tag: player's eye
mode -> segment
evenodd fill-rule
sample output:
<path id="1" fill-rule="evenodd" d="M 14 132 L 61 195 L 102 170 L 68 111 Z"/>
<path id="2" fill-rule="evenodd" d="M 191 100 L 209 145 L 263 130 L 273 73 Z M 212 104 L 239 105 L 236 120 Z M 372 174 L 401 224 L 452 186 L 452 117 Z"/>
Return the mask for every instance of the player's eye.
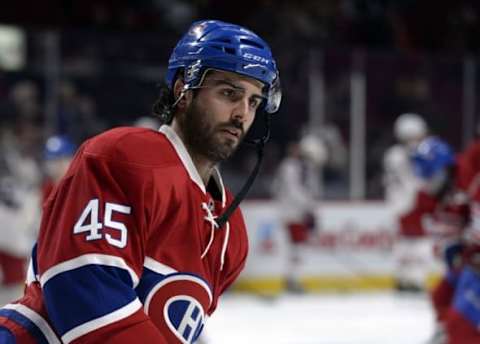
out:
<path id="1" fill-rule="evenodd" d="M 232 88 L 223 88 L 222 91 L 222 95 L 223 95 L 228 98 L 232 100 L 235 100 L 242 96 L 241 95 L 239 91 Z"/>
<path id="2" fill-rule="evenodd" d="M 257 110 L 261 103 L 261 100 L 259 98 L 255 97 L 256 98 L 250 98 L 249 103 L 250 108 L 254 110 Z"/>

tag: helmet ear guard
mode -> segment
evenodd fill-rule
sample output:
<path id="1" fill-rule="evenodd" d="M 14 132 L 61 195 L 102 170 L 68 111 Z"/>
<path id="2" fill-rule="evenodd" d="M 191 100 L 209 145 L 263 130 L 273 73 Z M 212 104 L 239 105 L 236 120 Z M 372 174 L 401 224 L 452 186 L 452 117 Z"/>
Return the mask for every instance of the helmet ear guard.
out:
<path id="1" fill-rule="evenodd" d="M 267 92 L 267 97 L 265 107 L 265 111 L 270 114 L 276 113 L 279 109 L 281 103 L 282 95 L 280 80 L 279 75 L 277 75 L 277 77 L 269 88 Z"/>

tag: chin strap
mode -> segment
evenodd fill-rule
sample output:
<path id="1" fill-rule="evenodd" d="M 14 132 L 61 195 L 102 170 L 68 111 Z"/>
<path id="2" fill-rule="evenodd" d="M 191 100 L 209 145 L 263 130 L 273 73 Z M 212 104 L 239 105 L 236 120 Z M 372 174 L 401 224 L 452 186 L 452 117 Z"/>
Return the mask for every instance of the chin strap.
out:
<path id="1" fill-rule="evenodd" d="M 264 154 L 264 147 L 266 143 L 270 137 L 270 127 L 271 115 L 265 112 L 265 129 L 264 136 L 259 139 L 249 140 L 245 140 L 244 143 L 255 147 L 257 155 L 257 161 L 255 166 L 242 188 L 235 197 L 224 213 L 219 216 L 216 221 L 218 228 L 222 227 L 226 224 L 230 217 L 236 209 L 247 194 L 258 174 L 260 169 Z"/>

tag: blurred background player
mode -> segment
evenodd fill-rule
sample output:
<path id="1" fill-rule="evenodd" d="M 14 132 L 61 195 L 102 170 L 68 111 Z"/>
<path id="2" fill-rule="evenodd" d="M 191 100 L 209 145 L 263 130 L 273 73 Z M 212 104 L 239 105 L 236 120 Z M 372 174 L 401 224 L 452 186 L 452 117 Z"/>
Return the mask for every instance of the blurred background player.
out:
<path id="1" fill-rule="evenodd" d="M 1 122 L 0 129 L 0 305 L 4 304 L 9 300 L 18 297 L 22 294 L 26 273 L 27 259 L 34 241 L 38 224 L 39 208 L 39 196 L 38 189 L 40 182 L 40 169 L 35 159 L 29 153 L 29 144 L 32 137 L 29 133 L 28 126 L 24 126 L 19 123 L 11 126 Z"/>
<path id="2" fill-rule="evenodd" d="M 274 198 L 278 203 L 280 217 L 284 227 L 288 232 L 289 246 L 289 264 L 286 277 L 287 289 L 294 292 L 302 292 L 303 288 L 299 279 L 301 262 L 301 251 L 308 240 L 316 225 L 316 208 L 320 193 L 320 169 L 327 159 L 327 151 L 325 146 L 319 138 L 311 134 L 307 134 L 297 141 L 291 142 L 287 147 L 286 155 L 280 163 L 272 184 L 272 193 Z"/>
<path id="3" fill-rule="evenodd" d="M 161 125 L 160 121 L 156 118 L 144 116 L 137 118 L 132 124 L 133 126 L 138 127 L 146 128 L 154 130 L 158 130 L 159 129 Z"/>
<path id="4" fill-rule="evenodd" d="M 423 290 L 426 276 L 425 255 L 428 249 L 420 221 L 412 211 L 419 186 L 419 180 L 414 174 L 410 156 L 412 150 L 428 133 L 427 124 L 420 115 L 412 113 L 404 113 L 397 118 L 394 124 L 394 135 L 397 142 L 384 153 L 384 159 L 383 163 L 384 171 L 385 199 L 396 221 L 398 237 L 396 241 L 394 251 L 395 267 L 394 271 L 395 287 L 400 291 L 416 291 Z"/>
<path id="5" fill-rule="evenodd" d="M 462 238 L 461 270 L 458 275 L 453 297 L 450 304 L 450 308 L 445 312 L 444 321 L 444 327 L 446 335 L 446 339 L 445 343 L 452 344 L 471 344 L 480 343 L 480 221 L 480 142 L 477 138 L 470 143 L 462 154 L 459 166 L 461 174 L 461 184 L 469 197 L 469 208 L 470 214 L 469 222 L 464 231 Z"/>
<path id="6" fill-rule="evenodd" d="M 433 239 L 435 256 L 444 262 L 445 271 L 443 277 L 432 289 L 431 298 L 436 317 L 437 324 L 434 336 L 429 343 L 441 343 L 446 338 L 444 329 L 446 316 L 449 310 L 458 281 L 460 273 L 464 265 L 464 245 L 463 234 L 469 220 L 469 197 L 464 187 L 464 160 L 461 154 L 455 156 L 454 151 L 448 143 L 436 137 L 430 137 L 423 140 L 412 153 L 412 160 L 415 173 L 422 181 L 422 189 L 418 192 L 414 210 L 411 212 L 416 214 L 427 235 Z"/>
<path id="7" fill-rule="evenodd" d="M 42 187 L 42 199 L 45 201 L 54 187 L 65 174 L 76 151 L 76 146 L 67 136 L 61 135 L 56 135 L 48 138 L 45 144 L 43 157 L 44 159 L 44 168 L 45 176 Z"/>

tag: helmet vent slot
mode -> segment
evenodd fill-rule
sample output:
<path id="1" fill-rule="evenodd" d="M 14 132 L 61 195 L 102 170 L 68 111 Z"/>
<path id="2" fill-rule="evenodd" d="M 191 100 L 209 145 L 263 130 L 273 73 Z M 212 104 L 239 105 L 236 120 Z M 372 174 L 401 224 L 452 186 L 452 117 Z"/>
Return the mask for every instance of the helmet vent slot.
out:
<path id="1" fill-rule="evenodd" d="M 228 54 L 236 55 L 236 49 L 231 47 L 227 47 L 219 45 L 211 45 L 212 48 L 219 50 Z"/>
<path id="2" fill-rule="evenodd" d="M 220 38 L 216 40 L 217 42 L 226 43 L 232 43 L 230 38 Z"/>
<path id="3" fill-rule="evenodd" d="M 240 42 L 247 45 L 253 46 L 260 49 L 264 49 L 264 46 L 260 44 L 257 42 L 247 39 L 240 39 Z"/>

